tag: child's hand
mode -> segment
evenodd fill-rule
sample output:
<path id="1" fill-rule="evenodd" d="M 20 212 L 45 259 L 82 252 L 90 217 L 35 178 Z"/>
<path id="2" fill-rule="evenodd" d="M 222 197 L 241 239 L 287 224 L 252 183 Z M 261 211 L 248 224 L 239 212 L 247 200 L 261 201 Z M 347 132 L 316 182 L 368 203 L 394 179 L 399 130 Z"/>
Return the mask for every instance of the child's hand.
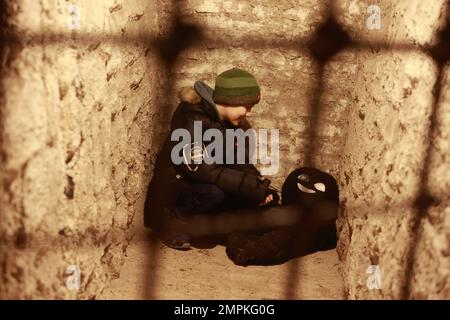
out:
<path id="1" fill-rule="evenodd" d="M 273 202 L 273 195 L 271 194 L 269 194 L 263 202 L 259 203 L 259 206 L 263 206 L 271 202 L 272 200 Z"/>
<path id="2" fill-rule="evenodd" d="M 272 188 L 269 188 L 268 190 L 268 194 L 263 202 L 260 203 L 259 206 L 272 205 L 278 205 L 279 201 L 280 201 L 280 197 L 276 189 Z"/>

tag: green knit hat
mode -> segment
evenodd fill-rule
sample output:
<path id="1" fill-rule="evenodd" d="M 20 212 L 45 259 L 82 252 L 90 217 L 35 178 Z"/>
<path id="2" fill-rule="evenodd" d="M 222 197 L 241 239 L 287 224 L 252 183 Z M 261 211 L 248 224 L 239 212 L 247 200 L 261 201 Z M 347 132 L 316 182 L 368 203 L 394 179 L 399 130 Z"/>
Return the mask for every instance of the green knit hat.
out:
<path id="1" fill-rule="evenodd" d="M 231 69 L 226 71 L 217 76 L 215 83 L 215 87 L 213 97 L 214 102 L 220 104 L 228 106 L 244 106 L 257 104 L 260 100 L 260 88 L 254 76 L 244 70 L 236 68 Z"/>

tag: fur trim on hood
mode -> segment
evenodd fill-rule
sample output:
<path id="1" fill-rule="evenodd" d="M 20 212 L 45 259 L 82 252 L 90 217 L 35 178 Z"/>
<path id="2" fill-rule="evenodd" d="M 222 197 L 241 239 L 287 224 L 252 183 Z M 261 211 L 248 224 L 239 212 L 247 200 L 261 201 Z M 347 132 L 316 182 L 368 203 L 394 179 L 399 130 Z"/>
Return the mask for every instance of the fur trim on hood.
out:
<path id="1" fill-rule="evenodd" d="M 196 92 L 194 88 L 190 87 L 184 87 L 182 88 L 181 88 L 178 94 L 178 98 L 179 98 L 181 102 L 185 102 L 191 104 L 196 104 L 200 103 L 202 99 L 200 95 Z"/>

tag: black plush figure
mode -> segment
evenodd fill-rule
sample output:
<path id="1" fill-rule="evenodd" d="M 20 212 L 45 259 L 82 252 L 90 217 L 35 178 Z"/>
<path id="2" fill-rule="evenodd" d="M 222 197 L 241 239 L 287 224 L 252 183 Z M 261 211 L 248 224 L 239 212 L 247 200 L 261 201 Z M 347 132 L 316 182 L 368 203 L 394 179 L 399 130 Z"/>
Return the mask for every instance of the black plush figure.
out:
<path id="1" fill-rule="evenodd" d="M 337 217 L 339 201 L 339 193 L 336 181 L 331 175 L 314 168 L 305 167 L 294 170 L 286 179 L 282 188 L 282 206 L 290 206 L 295 208 L 301 217 L 299 221 L 294 225 L 282 227 L 259 233 L 236 233 L 229 235 L 227 243 L 227 253 L 230 259 L 239 265 L 268 265 L 282 263 L 292 258 L 299 257 L 316 251 L 334 248 L 337 240 L 335 223 Z"/>
<path id="2" fill-rule="evenodd" d="M 339 200 L 339 193 L 336 180 L 330 175 L 317 169 L 306 167 L 297 169 L 290 173 L 283 184 L 282 191 L 282 201 L 283 205 L 298 205 L 307 215 L 308 213 L 323 219 L 335 219 L 337 216 L 337 211 Z"/>

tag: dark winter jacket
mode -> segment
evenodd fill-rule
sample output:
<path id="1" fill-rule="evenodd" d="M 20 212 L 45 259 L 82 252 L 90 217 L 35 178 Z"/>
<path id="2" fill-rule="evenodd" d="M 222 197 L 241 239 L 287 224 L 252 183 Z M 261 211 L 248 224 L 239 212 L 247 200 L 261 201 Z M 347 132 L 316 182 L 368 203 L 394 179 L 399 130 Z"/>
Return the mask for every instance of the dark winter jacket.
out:
<path id="1" fill-rule="evenodd" d="M 152 180 L 149 185 L 145 204 L 144 221 L 145 226 L 153 229 L 161 227 L 164 220 L 164 215 L 171 212 L 176 205 L 178 195 L 184 186 L 194 183 L 205 183 L 214 184 L 222 189 L 227 194 L 240 197 L 256 205 L 264 200 L 269 191 L 270 180 L 261 178 L 259 171 L 253 165 L 248 163 L 250 153 L 255 150 L 246 150 L 246 164 L 207 164 L 203 162 L 194 166 L 183 163 L 176 165 L 172 163 L 171 156 L 172 148 L 180 142 L 171 140 L 170 133 L 157 157 Z M 222 131 L 224 139 L 224 149 L 227 144 L 225 140 L 225 129 L 230 128 L 237 129 L 229 123 L 220 120 L 217 108 L 212 99 L 212 89 L 202 82 L 197 81 L 194 87 L 180 93 L 180 103 L 172 116 L 170 132 L 178 128 L 186 128 L 194 137 L 194 121 L 202 121 L 202 133 L 208 129 L 215 128 Z M 245 119 L 239 127 L 245 130 L 251 127 Z M 204 141 L 206 146 L 210 143 Z M 224 157 L 227 152 L 225 148 Z"/>

